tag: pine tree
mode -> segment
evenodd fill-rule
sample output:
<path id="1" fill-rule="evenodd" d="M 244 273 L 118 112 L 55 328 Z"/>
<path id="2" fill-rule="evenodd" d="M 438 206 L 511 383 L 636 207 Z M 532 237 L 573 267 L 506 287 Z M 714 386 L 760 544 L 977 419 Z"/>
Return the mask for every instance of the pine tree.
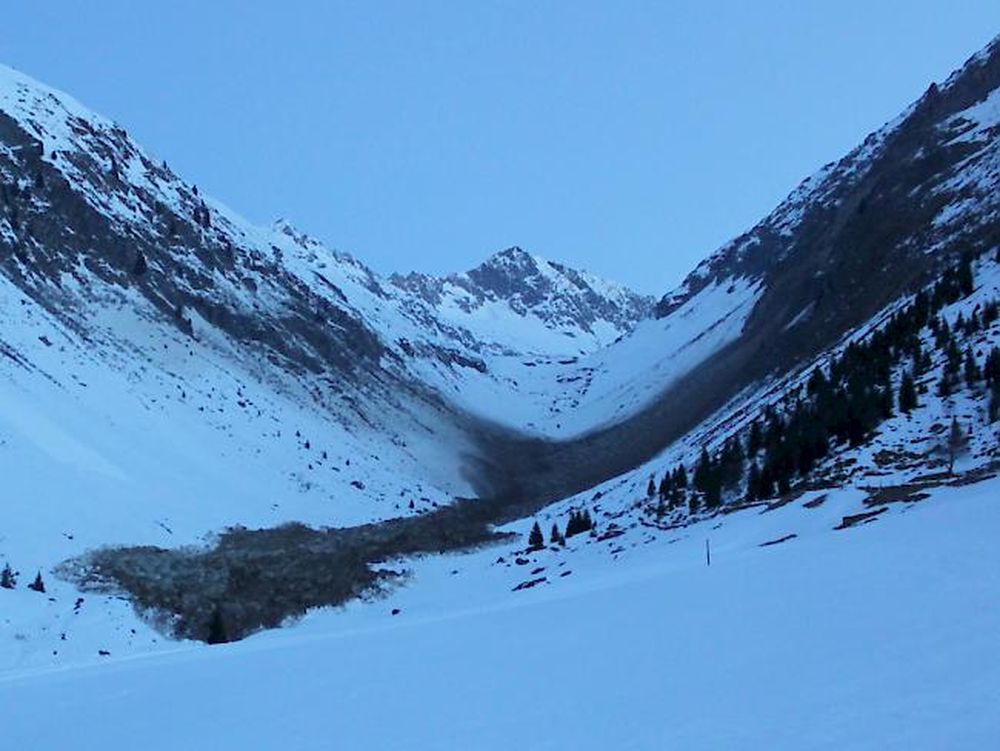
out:
<path id="1" fill-rule="evenodd" d="M 937 384 L 937 395 L 942 398 L 947 398 L 952 395 L 954 388 L 954 376 L 952 376 L 946 367 L 943 373 Z"/>
<path id="2" fill-rule="evenodd" d="M 903 375 L 901 381 L 898 397 L 899 408 L 901 412 L 908 414 L 914 409 L 918 407 L 918 397 L 914 379 L 911 373 L 907 371 Z"/>
<path id="3" fill-rule="evenodd" d="M 968 253 L 964 253 L 960 261 L 957 270 L 957 280 L 960 293 L 962 297 L 967 297 L 972 294 L 974 287 L 974 281 L 972 267 L 972 256 Z"/>
<path id="4" fill-rule="evenodd" d="M 560 545 L 565 544 L 565 540 L 560 532 L 557 524 L 553 523 L 550 534 L 550 543 L 556 545 Z"/>
<path id="5" fill-rule="evenodd" d="M 40 571 L 39 571 L 36 576 L 35 580 L 30 584 L 29 583 L 28 588 L 37 592 L 42 593 L 46 592 L 45 586 Z"/>
<path id="6" fill-rule="evenodd" d="M 650 500 L 656 495 L 657 491 L 657 486 L 654 477 L 650 476 L 647 487 L 647 496 Z"/>
<path id="7" fill-rule="evenodd" d="M 8 562 L 0 574 L 0 587 L 7 589 L 15 589 L 17 576 Z"/>
<path id="8" fill-rule="evenodd" d="M 703 493 L 706 493 L 711 483 L 711 475 L 713 470 L 711 457 L 706 446 L 703 445 L 699 459 L 694 471 L 693 484 L 695 488 Z"/>
<path id="9" fill-rule="evenodd" d="M 964 376 L 967 384 L 970 388 L 975 386 L 982 378 L 982 373 L 976 361 L 971 347 L 968 347 L 965 352 L 964 365 Z"/>
<path id="10" fill-rule="evenodd" d="M 748 472 L 746 494 L 747 500 L 751 502 L 759 500 L 763 497 L 761 494 L 761 474 L 760 469 L 756 462 L 751 462 Z"/>
<path id="11" fill-rule="evenodd" d="M 148 264 L 142 252 L 140 250 L 137 254 L 133 267 L 132 272 L 134 276 L 139 277 L 144 276 L 148 270 Z"/>
<path id="12" fill-rule="evenodd" d="M 752 458 L 755 457 L 763 445 L 763 435 L 759 419 L 755 420 L 751 425 L 749 435 L 747 441 L 747 455 Z"/>
<path id="13" fill-rule="evenodd" d="M 544 547 L 544 536 L 540 527 L 536 520 L 529 534 L 528 540 L 529 550 L 539 550 Z"/>
<path id="14" fill-rule="evenodd" d="M 992 386 L 1000 382 L 1000 347 L 994 346 L 987 356 L 983 370 L 983 376 L 987 384 Z"/>
<path id="15" fill-rule="evenodd" d="M 671 476 L 671 472 L 665 472 L 659 486 L 658 492 L 661 503 L 668 501 L 671 495 L 672 487 Z"/>

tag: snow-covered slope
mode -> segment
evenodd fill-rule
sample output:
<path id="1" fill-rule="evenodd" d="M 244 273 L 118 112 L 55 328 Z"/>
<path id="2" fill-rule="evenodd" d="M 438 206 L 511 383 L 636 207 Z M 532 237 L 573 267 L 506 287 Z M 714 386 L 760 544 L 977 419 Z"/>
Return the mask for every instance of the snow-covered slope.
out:
<path id="1" fill-rule="evenodd" d="M 115 594 L 84 593 L 51 575 L 56 565 L 106 544 L 186 547 L 230 526 L 270 527 L 290 521 L 337 526 L 432 512 L 458 496 L 483 496 L 477 512 L 504 523 L 523 513 L 563 527 L 571 508 L 593 509 L 600 531 L 559 550 L 526 555 L 520 542 L 464 558 L 398 563 L 417 570 L 414 592 L 397 593 L 405 611 L 455 612 L 438 598 L 449 592 L 473 609 L 548 623 L 580 612 L 511 607 L 550 589 L 627 607 L 632 619 L 663 617 L 641 572 L 658 569 L 652 553 L 621 574 L 624 600 L 597 586 L 606 565 L 634 549 L 689 555 L 718 524 L 741 532 L 716 544 L 749 555 L 778 519 L 799 537 L 816 532 L 810 555 L 830 556 L 832 519 L 873 508 L 862 486 L 915 484 L 942 499 L 952 492 L 925 481 L 938 429 L 953 415 L 977 430 L 965 480 L 981 479 L 995 457 L 996 433 L 981 390 L 925 400 L 915 413 L 886 420 L 865 446 L 837 449 L 812 482 L 855 486 L 853 491 L 803 489 L 812 505 L 765 516 L 657 515 L 645 490 L 648 480 L 737 434 L 766 406 L 791 402 L 810 370 L 874 329 L 964 251 L 977 253 L 977 290 L 942 312 L 953 321 L 1000 295 L 1000 273 L 992 256 L 999 239 L 1000 43 L 995 43 L 849 155 L 808 180 L 758 226 L 709 258 L 646 319 L 647 301 L 621 288 L 511 248 L 472 271 L 439 280 L 418 276 L 382 278 L 352 256 L 329 248 L 284 223 L 260 229 L 203 195 L 135 145 L 121 128 L 22 75 L 0 68 L 0 373 L 0 462 L 11 497 L 0 533 L 0 558 L 21 572 L 17 589 L 1 591 L 0 665 L 23 671 L 162 649 L 171 613 L 136 614 Z M 193 679 L 203 657 L 186 653 L 162 659 L 177 681 Z M 442 618 L 441 634 L 466 627 L 492 637 L 487 617 Z M 667 563 L 658 582 L 684 591 L 693 568 Z M 360 620 L 343 620 L 364 631 L 386 611 L 383 604 L 357 605 Z M 996 322 L 971 343 L 979 360 L 1000 337 Z M 441 566 L 473 573 L 449 591 Z M 46 576 L 46 595 L 24 589 L 37 570 Z M 894 528 L 897 507 L 887 505 L 875 529 Z M 288 641 L 286 656 L 299 661 L 306 648 Z M 944 367 L 939 355 L 925 377 L 930 385 Z M 337 612 L 309 617 L 326 631 Z M 653 652 L 652 628 L 634 649 Z M 885 667 L 901 684 L 902 660 Z M 361 641 L 377 645 L 381 624 Z M 926 505 L 944 519 L 945 503 Z M 240 681 L 239 667 L 219 680 Z M 911 641 L 907 653 L 931 642 Z"/>
<path id="2" fill-rule="evenodd" d="M 588 353 L 629 332 L 637 323 L 651 314 L 653 301 L 637 294 L 620 285 L 539 257 L 514 247 L 496 254 L 473 270 L 441 279 L 420 274 L 396 275 L 390 279 L 394 285 L 415 295 L 432 306 L 439 318 L 452 326 L 469 330 L 481 342 L 508 354 L 574 356 Z"/>
<path id="3" fill-rule="evenodd" d="M 630 748 L 906 749 L 994 748 L 1000 736 L 1000 661 L 994 659 L 1000 627 L 1000 556 L 993 532 L 1000 523 L 999 482 L 937 490 L 920 504 L 896 506 L 873 524 L 831 531 L 861 500 L 858 491 L 833 492 L 817 508 L 810 497 L 772 512 L 746 511 L 667 536 L 635 538 L 614 555 L 596 544 L 576 553 L 544 551 L 525 566 L 495 564 L 497 552 L 423 560 L 416 565 L 419 583 L 384 600 L 316 614 L 295 629 L 275 632 L 235 645 L 181 649 L 137 658 L 95 657 L 101 664 L 70 670 L 23 671 L 0 676 L 0 709 L 5 741 L 12 749 L 107 749 L 141 744 L 150 749 L 227 747 L 321 749 L 338 747 L 441 749 Z M 510 591 L 522 579 L 545 579 L 528 590 Z M 712 567 L 705 566 L 705 539 L 712 543 Z M 793 533 L 798 536 L 779 545 L 760 546 Z"/>
<path id="4" fill-rule="evenodd" d="M 635 415 L 696 366 L 739 338 L 761 291 L 759 283 L 741 279 L 722 286 L 712 284 L 693 296 L 667 318 L 642 320 L 607 347 L 576 357 L 548 357 L 506 356 L 490 358 L 488 369 L 444 374 L 428 373 L 426 377 L 455 403 L 507 426 L 528 430 L 537 435 L 557 439 L 577 437 Z"/>

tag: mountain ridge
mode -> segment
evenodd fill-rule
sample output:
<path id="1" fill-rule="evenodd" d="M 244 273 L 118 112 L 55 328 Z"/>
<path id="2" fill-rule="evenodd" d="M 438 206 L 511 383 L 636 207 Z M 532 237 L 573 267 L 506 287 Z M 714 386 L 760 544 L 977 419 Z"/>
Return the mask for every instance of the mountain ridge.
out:
<path id="1" fill-rule="evenodd" d="M 257 228 L 187 184 L 133 143 L 124 130 L 49 89 L 0 72 L 0 294 L 9 313 L 0 326 L 0 388 L 11 406 L 0 414 L 0 445 L 17 499 L 4 553 L 46 568 L 110 544 L 128 545 L 149 567 L 137 590 L 164 582 L 162 567 L 193 565 L 182 547 L 210 531 L 227 530 L 219 540 L 313 538 L 291 522 L 345 528 L 329 536 L 369 544 L 389 534 L 382 552 L 450 548 L 471 525 L 479 532 L 551 508 L 592 504 L 607 496 L 601 523 L 646 526 L 638 474 L 712 446 L 759 405 L 794 395 L 805 370 L 885 318 L 962 256 L 980 257 L 1000 244 L 1000 47 L 996 41 L 846 156 L 805 181 L 765 219 L 701 263 L 677 291 L 660 300 L 658 318 L 618 287 L 515 248 L 502 251 L 470 271 L 440 279 L 417 275 L 383 278 L 351 255 L 330 249 L 284 222 Z M 213 603 L 193 598 L 187 634 L 204 635 Z M 254 584 L 227 569 L 212 572 L 218 591 Z M 359 556 L 364 583 L 346 582 L 348 592 L 379 578 Z M 991 286 L 996 270 L 979 257 Z M 420 536 L 434 526 L 433 546 Z M 458 527 L 433 525 L 450 517 Z"/>

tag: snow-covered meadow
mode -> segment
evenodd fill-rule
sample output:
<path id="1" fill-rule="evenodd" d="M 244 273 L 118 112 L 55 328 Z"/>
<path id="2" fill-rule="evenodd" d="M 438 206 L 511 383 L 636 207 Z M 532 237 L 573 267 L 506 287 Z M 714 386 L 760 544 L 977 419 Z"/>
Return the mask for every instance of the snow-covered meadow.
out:
<path id="1" fill-rule="evenodd" d="M 992 748 L 1000 741 L 1000 660 L 1000 552 L 995 533 L 1000 526 L 1000 481 L 937 490 L 918 504 L 895 504 L 875 521 L 834 532 L 843 515 L 857 511 L 862 493 L 834 490 L 817 507 L 817 493 L 774 511 L 749 510 L 647 542 L 636 538 L 612 556 L 607 545 L 578 543 L 577 553 L 543 551 L 524 566 L 497 564 L 498 550 L 417 561 L 414 584 L 381 600 L 313 614 L 294 629 L 262 634 L 240 643 L 213 647 L 184 645 L 164 653 L 118 659 L 114 654 L 91 666 L 5 673 L 0 680 L 0 713 L 5 747 L 22 749 L 191 748 L 477 748 L 893 749 Z M 529 589 L 511 593 L 511 584 L 538 566 L 549 580 Z M 705 539 L 711 542 L 712 564 L 705 566 Z M 761 544 L 793 534 L 797 537 L 761 548 Z"/>

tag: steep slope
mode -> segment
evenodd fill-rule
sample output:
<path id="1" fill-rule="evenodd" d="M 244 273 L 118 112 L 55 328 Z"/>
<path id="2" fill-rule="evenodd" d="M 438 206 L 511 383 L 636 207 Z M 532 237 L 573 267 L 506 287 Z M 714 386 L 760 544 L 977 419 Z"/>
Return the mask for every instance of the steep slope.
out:
<path id="1" fill-rule="evenodd" d="M 747 387 L 811 359 L 965 252 L 992 249 L 1000 238 L 1000 114 L 995 103 L 1000 82 L 1000 38 L 972 58 L 942 85 L 932 85 L 919 101 L 845 157 L 808 179 L 762 222 L 699 265 L 678 290 L 659 301 L 658 316 L 667 325 L 684 318 L 693 303 L 716 290 L 754 290 L 752 309 L 742 326 L 697 357 L 678 360 L 678 366 L 662 369 L 644 386 L 646 398 L 621 403 L 620 420 L 567 441 L 534 441 L 529 453 L 512 444 L 496 443 L 488 453 L 494 465 L 494 495 L 546 501 L 589 487 L 638 465 L 690 431 Z M 647 353 L 671 344 L 656 326 L 641 326 L 629 337 L 599 354 L 609 362 L 628 361 L 628 351 Z M 719 313 L 673 342 L 696 341 L 746 302 L 738 293 L 732 305 L 712 303 Z"/>
<path id="2" fill-rule="evenodd" d="M 0 548 L 26 576 L 71 558 L 86 569 L 84 553 L 107 543 L 154 546 L 126 551 L 157 563 L 142 587 L 166 594 L 195 616 L 185 634 L 203 638 L 219 591 L 262 589 L 257 559 L 239 548 L 224 568 L 200 559 L 180 584 L 163 575 L 159 562 L 190 564 L 197 554 L 180 547 L 228 526 L 271 527 L 291 520 L 338 527 L 403 515 L 423 516 L 422 529 L 458 519 L 460 528 L 435 527 L 433 546 L 404 524 L 330 533 L 321 543 L 264 549 L 263 557 L 308 579 L 318 547 L 348 537 L 370 547 L 345 551 L 365 573 L 401 554 L 451 548 L 468 540 L 464 526 L 509 522 L 555 502 L 545 522 L 600 499 L 603 543 L 663 524 L 650 516 L 644 487 L 649 477 L 714 447 L 766 404 L 793 397 L 809 369 L 876 325 L 960 254 L 974 253 L 985 290 L 996 290 L 996 272 L 982 253 L 998 245 L 1000 41 L 994 43 L 849 155 L 808 180 L 758 226 L 711 257 L 658 306 L 658 318 L 641 320 L 646 302 L 606 283 L 511 249 L 471 272 L 440 281 L 414 276 L 384 280 L 349 255 L 333 251 L 285 224 L 261 230 L 201 195 L 134 146 L 122 129 L 86 111 L 72 100 L 8 70 L 0 75 L 0 286 L 9 314 L 0 329 L 8 409 L 0 419 L 8 481 L 19 497 Z M 18 661 L 47 661 L 57 623 L 74 621 L 76 590 L 58 581 L 50 613 L 32 612 L 44 634 L 26 647 L 21 622 L 8 620 Z M 119 629 L 137 628 L 125 605 L 88 593 Z M 158 636 L 149 629 L 116 641 L 116 648 L 146 649 Z M 238 636 L 274 622 L 280 612 L 241 624 Z M 985 467 L 992 433 L 984 427 L 976 449 Z M 478 501 L 437 512 L 455 496 L 479 496 Z M 938 400 L 929 427 L 956 405 Z M 76 580 L 90 584 L 103 572 L 92 568 Z M 865 464 L 862 452 L 837 456 Z M 981 398 L 971 413 L 983 426 Z M 81 649 L 94 652 L 93 632 Z M 392 529 L 393 546 L 378 537 Z"/>
<path id="3" fill-rule="evenodd" d="M 488 428 L 441 398 L 434 388 L 464 372 L 489 373 L 488 360 L 526 350 L 556 354 L 570 342 L 574 351 L 590 350 L 650 311 L 652 302 L 594 277 L 532 258 L 533 276 L 508 274 L 506 290 L 491 276 L 512 254 L 502 254 L 461 279 L 480 281 L 462 288 L 462 294 L 477 295 L 478 304 L 461 309 L 453 279 L 447 283 L 450 308 L 378 276 L 348 254 L 330 250 L 286 224 L 256 228 L 225 207 L 204 197 L 136 145 L 120 127 L 85 109 L 77 101 L 9 69 L 0 69 L 0 274 L 24 316 L 10 316 L 0 330 L 9 358 L 35 374 L 19 374 L 27 382 L 39 377 L 64 384 L 80 360 L 129 371 L 139 359 L 164 383 L 173 381 L 179 394 L 197 391 L 207 379 L 163 353 L 187 350 L 191 359 L 208 358 L 220 374 L 228 369 L 242 388 L 254 382 L 262 393 L 294 394 L 295 409 L 320 412 L 310 434 L 320 434 L 343 455 L 394 457 L 410 469 L 383 473 L 394 488 L 377 494 L 394 495 L 421 482 L 436 489 L 406 499 L 404 506 L 435 495 L 469 495 L 467 454 L 476 454 L 475 436 Z M 150 383 L 136 382 L 130 389 L 142 400 L 164 398 Z M 37 336 L 22 336 L 25 315 L 40 324 Z M 285 426 L 296 419 L 278 409 L 272 420 Z M 132 406 L 121 405 L 121 418 L 142 417 Z M 59 358 L 48 348 L 60 337 Z M 333 521 L 356 520 L 353 512 Z"/>

